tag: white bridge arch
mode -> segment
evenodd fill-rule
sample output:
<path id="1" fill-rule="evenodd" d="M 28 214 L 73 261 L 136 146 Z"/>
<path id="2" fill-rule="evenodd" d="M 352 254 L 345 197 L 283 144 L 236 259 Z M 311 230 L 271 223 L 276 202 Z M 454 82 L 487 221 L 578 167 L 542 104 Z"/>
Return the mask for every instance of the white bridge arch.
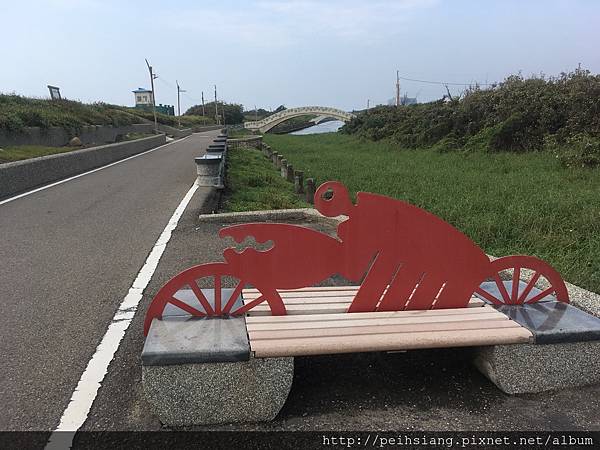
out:
<path id="1" fill-rule="evenodd" d="M 311 106 L 302 107 L 286 109 L 258 121 L 251 121 L 243 123 L 245 128 L 251 130 L 258 130 L 263 133 L 266 132 L 277 125 L 291 118 L 304 115 L 316 115 L 320 119 L 327 117 L 338 119 L 346 122 L 355 117 L 354 114 L 334 108 L 329 107 Z"/>

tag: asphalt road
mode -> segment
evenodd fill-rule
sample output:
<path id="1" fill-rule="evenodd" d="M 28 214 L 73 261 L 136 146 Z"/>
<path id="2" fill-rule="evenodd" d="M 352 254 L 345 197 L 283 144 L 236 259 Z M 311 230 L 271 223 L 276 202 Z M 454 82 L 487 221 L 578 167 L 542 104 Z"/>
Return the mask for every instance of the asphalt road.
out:
<path id="1" fill-rule="evenodd" d="M 205 148 L 218 131 L 198 134 L 170 144 L 155 151 L 16 200 L 0 206 L 0 392 L 0 430 L 52 430 L 57 426 L 81 375 L 103 336 L 113 316 L 171 215 L 196 178 L 193 157 L 204 153 Z M 201 201 L 207 191 L 199 190 L 189 206 Z"/>

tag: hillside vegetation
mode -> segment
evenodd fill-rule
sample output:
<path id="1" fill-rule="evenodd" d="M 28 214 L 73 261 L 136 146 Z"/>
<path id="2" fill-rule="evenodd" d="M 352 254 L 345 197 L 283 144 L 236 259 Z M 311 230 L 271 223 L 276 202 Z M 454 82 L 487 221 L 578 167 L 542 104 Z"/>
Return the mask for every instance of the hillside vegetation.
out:
<path id="1" fill-rule="evenodd" d="M 527 78 L 517 75 L 511 76 L 497 85 L 484 89 L 475 86 L 467 90 L 460 99 L 448 99 L 422 104 L 397 107 L 377 107 L 359 115 L 343 127 L 342 131 L 375 140 L 389 139 L 404 148 L 434 148 L 439 151 L 453 151 L 457 150 L 497 152 L 508 151 L 515 152 L 550 151 L 566 166 L 598 166 L 600 162 L 600 76 L 591 74 L 588 70 L 577 69 L 573 72 L 549 78 L 543 76 Z"/>
<path id="2" fill-rule="evenodd" d="M 26 97 L 10 94 L 0 94 L 0 131 L 19 132 L 25 127 L 31 127 L 35 126 L 45 128 L 56 126 L 75 132 L 85 125 L 105 125 L 122 126 L 137 123 L 141 123 L 145 120 L 153 120 L 153 115 L 151 111 L 145 111 L 133 108 L 102 103 L 86 104 L 77 101 L 40 99 Z M 213 123 L 212 119 L 196 116 L 182 116 L 181 121 L 182 126 L 200 125 Z M 157 122 L 175 127 L 178 122 L 177 117 L 160 114 L 157 114 Z"/>

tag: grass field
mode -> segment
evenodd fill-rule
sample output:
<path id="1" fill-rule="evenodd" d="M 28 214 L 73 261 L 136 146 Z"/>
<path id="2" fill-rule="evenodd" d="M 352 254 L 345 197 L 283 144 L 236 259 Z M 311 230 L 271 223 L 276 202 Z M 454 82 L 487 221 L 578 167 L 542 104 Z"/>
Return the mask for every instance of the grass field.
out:
<path id="1" fill-rule="evenodd" d="M 243 211 L 296 208 L 309 206 L 294 193 L 292 184 L 282 178 L 269 161 L 261 152 L 253 149 L 233 149 L 228 151 L 227 191 L 223 210 L 228 211 Z"/>
<path id="2" fill-rule="evenodd" d="M 457 152 L 441 153 L 429 150 L 402 150 L 391 143 L 366 141 L 352 136 L 332 133 L 306 136 L 266 135 L 264 140 L 285 157 L 296 169 L 305 171 L 305 178 L 312 177 L 319 183 L 328 180 L 339 180 L 345 183 L 353 195 L 358 191 L 374 192 L 404 200 L 424 208 L 448 221 L 470 237 L 488 253 L 498 256 L 513 254 L 535 255 L 551 263 L 571 282 L 600 293 L 600 171 L 587 169 L 566 169 L 547 153 L 516 154 L 512 153 L 491 154 L 482 152 L 462 153 Z"/>
<path id="3" fill-rule="evenodd" d="M 3 163 L 28 159 L 43 156 L 68 152 L 79 149 L 81 147 L 51 147 L 31 145 L 25 145 L 21 146 L 11 146 L 0 149 L 0 163 Z"/>
<path id="4" fill-rule="evenodd" d="M 3 163 L 22 160 L 55 154 L 68 152 L 80 149 L 84 147 L 74 147 L 68 146 L 58 147 L 54 147 L 31 145 L 20 145 L 18 146 L 9 146 L 0 148 L 0 163 Z M 123 141 L 130 141 L 149 137 L 154 135 L 151 133 L 130 133 L 123 136 Z M 105 144 L 96 144 L 100 146 Z"/>

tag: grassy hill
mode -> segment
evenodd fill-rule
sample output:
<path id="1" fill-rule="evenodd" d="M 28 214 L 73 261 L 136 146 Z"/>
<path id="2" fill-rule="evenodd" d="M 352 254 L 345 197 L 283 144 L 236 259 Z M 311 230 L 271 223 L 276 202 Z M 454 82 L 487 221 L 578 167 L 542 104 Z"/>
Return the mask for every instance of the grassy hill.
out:
<path id="1" fill-rule="evenodd" d="M 18 132 L 25 127 L 35 126 L 45 128 L 56 126 L 72 131 L 76 131 L 86 125 L 105 125 L 122 126 L 137 123 L 141 123 L 145 120 L 153 120 L 153 115 L 151 111 L 144 111 L 133 108 L 102 103 L 85 104 L 77 101 L 65 100 L 54 100 L 30 98 L 11 94 L 0 94 L 0 131 Z M 185 127 L 199 125 L 212 124 L 213 120 L 207 117 L 186 115 L 181 117 L 181 125 Z M 161 114 L 157 114 L 157 119 L 159 123 L 171 126 L 177 126 L 179 120 L 175 117 Z"/>

